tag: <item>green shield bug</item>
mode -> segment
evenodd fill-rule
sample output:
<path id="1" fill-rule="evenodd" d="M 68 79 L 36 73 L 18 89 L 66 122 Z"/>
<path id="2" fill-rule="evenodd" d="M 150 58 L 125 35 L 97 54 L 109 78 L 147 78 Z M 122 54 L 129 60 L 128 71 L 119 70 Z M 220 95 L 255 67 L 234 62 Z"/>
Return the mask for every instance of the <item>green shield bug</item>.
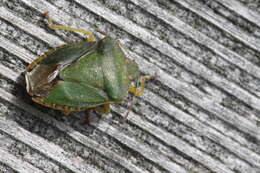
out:
<path id="1" fill-rule="evenodd" d="M 61 111 L 66 114 L 79 111 L 94 109 L 101 106 L 103 107 L 102 113 L 108 113 L 110 110 L 110 104 L 117 103 L 122 103 L 128 94 L 128 91 L 137 96 L 141 96 L 144 90 L 145 81 L 155 77 L 154 75 L 141 76 L 138 66 L 135 62 L 126 57 L 124 50 L 118 41 L 109 36 L 105 35 L 102 39 L 96 41 L 94 36 L 91 32 L 73 28 L 66 27 L 58 25 L 54 25 L 47 12 L 45 15 L 48 19 L 49 27 L 53 29 L 69 30 L 70 31 L 80 32 L 89 35 L 86 41 L 75 42 L 66 44 L 53 49 L 38 58 L 26 67 L 25 75 L 27 92 L 32 96 L 32 100 L 42 105 Z M 133 83 L 137 82 L 137 81 L 141 83 L 137 88 Z"/>

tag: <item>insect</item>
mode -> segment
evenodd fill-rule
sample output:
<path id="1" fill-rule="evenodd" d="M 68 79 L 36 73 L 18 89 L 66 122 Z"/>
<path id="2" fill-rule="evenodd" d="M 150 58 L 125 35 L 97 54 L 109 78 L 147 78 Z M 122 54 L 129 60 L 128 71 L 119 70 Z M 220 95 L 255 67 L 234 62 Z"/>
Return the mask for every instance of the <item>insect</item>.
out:
<path id="1" fill-rule="evenodd" d="M 49 27 L 53 29 L 58 29 L 84 33 L 84 34 L 88 35 L 87 40 L 65 44 L 55 48 L 40 56 L 34 61 L 26 67 L 25 73 L 26 85 L 26 89 L 33 101 L 47 107 L 62 111 L 65 115 L 74 112 L 96 109 L 102 107 L 101 113 L 110 113 L 110 104 L 117 103 L 122 103 L 128 94 L 128 91 L 132 93 L 136 96 L 141 96 L 143 93 L 145 85 L 145 81 L 154 78 L 156 75 L 151 75 L 141 76 L 138 66 L 135 62 L 126 57 L 124 50 L 119 42 L 106 34 L 102 39 L 96 41 L 92 32 L 58 25 L 54 25 L 48 13 L 44 13 L 48 20 Z M 133 85 L 140 82 L 140 86 Z"/>

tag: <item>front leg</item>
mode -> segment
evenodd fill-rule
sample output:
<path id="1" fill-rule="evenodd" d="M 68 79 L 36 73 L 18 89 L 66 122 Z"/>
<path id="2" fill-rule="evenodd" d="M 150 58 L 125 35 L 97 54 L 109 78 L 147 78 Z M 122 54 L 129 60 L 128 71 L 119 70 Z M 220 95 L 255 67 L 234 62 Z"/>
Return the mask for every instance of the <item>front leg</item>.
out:
<path id="1" fill-rule="evenodd" d="M 68 27 L 64 26 L 58 25 L 53 24 L 53 22 L 51 18 L 49 16 L 48 12 L 46 12 L 45 11 L 44 16 L 47 17 L 48 23 L 50 28 L 55 29 L 70 31 L 78 32 L 88 35 L 87 41 L 91 42 L 96 40 L 95 39 L 95 38 L 92 32 L 90 31 L 83 30 L 75 28 Z"/>
<path id="2" fill-rule="evenodd" d="M 131 85 L 129 87 L 129 91 L 135 95 L 136 96 L 142 96 L 144 92 L 145 85 L 145 81 L 148 80 L 154 79 L 155 78 L 159 76 L 157 75 L 144 75 L 146 76 L 141 76 L 141 86 L 139 87 L 135 87 Z"/>

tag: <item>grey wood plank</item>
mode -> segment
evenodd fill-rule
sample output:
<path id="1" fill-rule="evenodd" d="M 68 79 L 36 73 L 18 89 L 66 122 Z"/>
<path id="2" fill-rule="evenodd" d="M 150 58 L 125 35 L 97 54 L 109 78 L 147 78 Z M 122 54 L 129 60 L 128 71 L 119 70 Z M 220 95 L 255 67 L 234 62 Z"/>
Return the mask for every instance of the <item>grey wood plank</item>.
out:
<path id="1" fill-rule="evenodd" d="M 243 5 L 238 1 L 234 0 L 224 1 L 226 0 L 216 0 L 220 3 L 223 4 L 223 5 L 236 13 L 237 13 L 242 16 L 246 19 L 253 23 L 259 27 L 260 27 L 260 15 L 254 11 L 253 11 L 249 9 Z"/>
<path id="2" fill-rule="evenodd" d="M 199 32 L 197 30 L 186 24 L 177 18 L 171 15 L 170 12 L 163 9 L 153 4 L 148 0 L 140 1 L 136 0 L 132 0 L 132 2 L 146 10 L 152 14 L 156 16 L 170 25 L 174 28 L 180 31 L 197 41 L 197 42 L 210 48 L 215 52 L 225 59 L 231 63 L 233 63 L 242 69 L 246 71 L 252 75 L 258 77 L 256 78 L 260 78 L 260 68 L 254 64 L 250 62 L 236 53 L 232 51 L 208 37 L 206 35 Z M 248 66 L 253 67 L 251 68 L 244 68 Z M 226 1 L 224 2 L 228 2 L 230 1 Z"/>
<path id="3" fill-rule="evenodd" d="M 63 166 L 68 168 L 69 169 L 74 172 L 83 172 L 84 170 L 88 170 L 91 172 L 100 172 L 100 170 L 95 169 L 89 166 L 88 167 L 80 165 L 75 163 L 75 161 L 70 158 L 71 154 L 68 153 L 59 147 L 51 143 L 46 141 L 46 139 L 43 139 L 27 131 L 20 127 L 14 122 L 6 119 L 2 117 L 0 117 L 0 130 L 3 131 L 9 135 L 32 147 L 33 148 L 38 150 L 46 155 L 51 158 L 55 159 L 55 161 L 60 162 Z M 4 95 L 4 92 L 6 92 L 1 89 L 0 89 L 2 98 L 4 96 L 6 100 L 10 96 L 7 92 L 6 95 Z"/>
<path id="4" fill-rule="evenodd" d="M 88 2 L 85 7 L 94 12 L 98 13 L 112 22 L 116 22 L 117 26 L 122 27 L 130 33 L 137 36 L 142 39 L 147 43 L 150 43 L 153 47 L 158 48 L 160 51 L 169 56 L 172 57 L 180 63 L 186 66 L 186 68 L 191 70 L 195 73 L 212 82 L 220 87 L 224 87 L 224 90 L 238 97 L 258 110 L 259 106 L 259 99 L 250 94 L 246 91 L 240 88 L 234 84 L 223 78 L 222 78 L 215 73 L 209 70 L 204 66 L 193 60 L 189 57 L 186 56 L 169 45 L 168 45 L 144 30 L 144 29 L 139 27 L 129 20 L 115 14 L 108 12 L 110 11 L 99 6 L 94 6 L 94 3 Z M 32 2 L 30 2 L 30 5 L 33 6 L 43 12 L 48 9 L 52 9 L 53 13 L 52 15 L 54 19 L 60 22 L 64 22 L 64 18 L 71 18 L 61 11 L 59 11 L 59 16 L 55 12 L 54 7 L 47 3 L 44 4 L 44 7 L 39 7 L 37 0 Z M 206 109 L 210 110 L 208 106 L 210 106 L 213 113 L 219 112 L 217 114 L 221 113 L 225 108 L 218 109 L 214 110 L 217 105 L 218 108 L 218 103 L 214 103 L 214 105 L 209 101 L 215 98 L 211 98 L 206 100 L 205 101 L 206 97 L 202 97 L 204 98 L 200 102 L 203 106 L 207 106 L 203 104 L 209 104 Z M 239 116 L 235 116 L 232 120 L 224 119 L 232 124 L 237 122 L 236 126 L 244 127 L 246 131 L 248 126 L 243 124 L 248 121 Z M 77 23 L 77 26 L 81 28 L 85 28 L 83 22 L 79 20 L 75 20 L 75 23 Z M 229 118 L 234 114 L 229 111 L 230 110 L 226 110 L 225 115 L 229 115 Z M 255 134 L 259 138 L 258 130 L 253 130 L 249 133 Z M 192 99 L 197 101 L 193 101 L 199 103 L 197 98 L 201 97 L 196 94 Z M 177 85 L 178 81 L 175 80 L 174 85 Z M 166 81 L 174 81 L 174 79 L 169 79 Z M 256 126 L 251 124 L 250 127 Z M 185 93 L 182 90 L 181 93 Z M 233 120 L 236 119 L 236 121 Z"/>
<path id="5" fill-rule="evenodd" d="M 8 152 L 8 151 L 3 150 L 2 151 L 0 147 L 0 162 L 1 162 L 7 165 L 14 170 L 18 172 L 25 173 L 41 173 L 45 172 L 35 167 L 29 163 L 27 162 L 25 162 L 9 153 Z"/>
<path id="6" fill-rule="evenodd" d="M 182 141 L 178 140 L 176 141 L 176 139 L 174 140 L 170 137 L 171 135 L 170 134 L 162 136 L 162 131 L 155 131 L 156 127 L 149 127 L 145 128 L 146 131 L 146 129 L 155 135 L 159 134 L 159 138 L 161 138 L 161 140 L 165 140 L 165 142 L 169 145 L 173 145 L 178 147 L 178 149 L 182 150 L 189 155 L 193 157 L 202 163 L 206 162 L 202 160 L 205 156 L 206 157 L 208 161 L 211 158 L 207 158 L 204 154 L 200 155 L 202 154 L 197 155 L 198 151 L 197 151 L 193 149 L 192 148 L 187 150 L 188 146 L 185 145 L 185 143 L 179 143 Z M 0 66 L 2 70 L 2 75 L 4 72 L 8 72 L 8 77 L 13 80 L 16 81 L 17 77 L 18 79 L 18 74 L 14 74 L 14 72 L 13 72 L 2 66 L 3 67 Z M 144 127 L 146 126 L 144 122 L 141 124 L 139 123 L 143 121 L 136 116 L 131 118 L 135 123 L 139 124 L 139 126 L 143 128 Z M 165 104 L 161 99 L 159 102 L 162 104 L 161 107 L 167 107 L 166 111 L 169 111 L 170 105 Z M 241 146 L 237 146 L 240 148 L 236 148 L 232 149 L 234 153 L 235 152 L 239 152 L 243 151 L 243 147 Z M 253 159 L 256 159 L 257 159 L 257 155 L 256 158 L 253 158 L 254 153 L 251 153 L 252 157 L 249 158 L 251 162 L 259 163 L 258 161 Z M 118 139 L 121 141 L 128 141 L 126 142 L 129 146 L 130 145 L 129 141 L 123 138 Z M 227 142 L 226 144 L 222 142 L 222 145 L 230 145 L 232 148 L 232 142 Z M 134 144 L 132 147 L 135 149 L 142 144 Z M 246 158 L 249 153 L 245 153 L 245 155 L 242 154 L 242 158 L 248 159 Z M 113 127 L 110 127 L 105 130 L 103 129 L 105 128 L 101 128 L 102 131 L 104 131 L 108 133 L 107 129 L 108 129 Z M 107 125 L 102 124 L 98 127 L 102 126 L 107 127 Z M 211 161 L 209 166 L 210 168 L 213 162 L 214 161 Z M 214 165 L 212 169 L 214 169 L 218 166 Z M 60 127 L 60 129 L 64 129 L 66 127 Z M 152 98 L 156 96 L 152 96 L 147 99 Z M 185 152 L 184 150 L 191 151 L 189 152 Z M 42 117 L 46 117 L 46 115 L 42 115 Z M 112 158 L 116 158 L 112 154 Z M 150 155 L 149 159 L 153 158 Z M 194 123 L 195 119 L 191 121 Z M 79 138 L 81 139 L 84 137 L 82 136 Z M 236 153 L 239 155 L 241 155 L 241 153 Z M 184 114 L 180 115 L 184 117 Z M 201 132 L 202 134 L 203 132 L 203 128 Z M 73 130 L 67 130 L 71 132 Z M 111 134 L 112 137 L 115 134 Z M 219 142 L 219 139 L 215 140 Z M 223 168 L 223 165 L 219 167 Z M 11 46 L 10 42 L 8 45 Z M 149 152 L 146 153 L 151 153 L 151 151 Z M 154 99 L 156 100 L 158 101 L 158 99 Z M 74 137 L 72 136 L 72 138 L 76 138 Z M 166 162 L 164 161 L 164 163 L 168 163 Z M 203 125 L 201 124 L 202 125 L 197 125 L 199 126 Z M 75 135 L 74 131 L 73 134 Z M 173 142 L 175 141 L 178 143 Z M 93 146 L 93 144 L 92 145 L 89 146 Z M 24 107 L 26 106 L 21 106 Z"/>
<path id="7" fill-rule="evenodd" d="M 122 28 L 128 32 L 135 35 L 156 49 L 157 49 L 170 57 L 174 57 L 174 59 L 187 68 L 211 82 L 227 91 L 231 94 L 233 94 L 238 97 L 242 100 L 248 103 L 256 109 L 260 110 L 260 100 L 242 89 L 238 87 L 234 84 L 221 77 L 217 74 L 211 71 L 204 66 L 194 61 L 189 57 L 185 56 L 185 55 L 169 45 L 167 43 L 163 42 L 132 22 L 122 17 L 117 15 L 110 11 L 100 6 L 96 6 L 93 1 L 84 2 L 86 1 L 77 1 L 89 10 L 103 17 L 109 21 L 114 23 Z"/>
<path id="8" fill-rule="evenodd" d="M 222 141 L 221 142 L 227 141 L 225 142 L 227 143 L 221 143 L 222 145 L 227 146 L 233 152 L 239 155 L 247 160 L 249 159 L 249 161 L 255 163 L 257 166 L 259 162 L 259 156 L 258 156 L 246 149 L 241 153 L 239 152 L 243 150 L 243 147 L 238 145 L 235 142 L 232 146 L 232 143 L 227 137 L 226 140 L 223 140 L 225 137 L 224 136 L 219 134 L 217 138 L 220 138 L 221 140 L 217 139 L 217 141 L 214 136 L 209 137 L 216 140 L 216 142 Z M 187 119 L 191 119 L 192 124 L 191 122 L 189 125 L 195 124 L 197 123 L 196 128 L 198 130 L 202 133 L 205 132 L 205 135 L 212 133 L 209 131 L 205 131 L 205 129 L 209 130 L 213 130 L 211 129 L 207 129 L 205 125 L 201 124 L 200 122 L 196 122 L 196 119 L 192 118 L 192 117 L 184 114 L 179 111 L 180 117 L 187 117 L 180 121 L 184 122 L 182 123 L 187 123 Z M 159 98 L 157 98 L 153 104 L 156 104 L 157 101 L 160 100 L 161 106 L 161 108 L 165 108 L 165 111 L 170 112 L 175 112 L 176 110 L 175 108 L 170 105 L 170 104 Z M 6 41 L 2 41 L 1 43 L 6 42 L 5 46 L 3 47 L 11 46 L 10 50 L 15 49 L 21 50 L 21 48 L 15 47 L 12 43 L 8 43 L 7 39 Z M 18 75 L 13 74 L 13 72 L 9 70 L 4 67 L 2 67 L 3 71 L 8 72 L 7 74 L 11 74 L 10 77 L 13 77 Z M 142 62 L 139 63 L 143 66 L 147 63 L 146 68 L 145 66 L 144 69 L 148 69 L 149 66 L 151 66 L 151 64 L 147 64 L 148 63 L 142 61 Z M 151 96 L 146 98 L 145 95 L 144 98 L 148 101 L 154 101 L 149 98 L 157 97 L 155 96 Z M 33 56 L 28 53 L 26 56 L 28 58 Z M 137 58 L 138 59 L 142 59 L 137 55 L 132 56 Z M 246 157 L 248 154 L 252 155 L 252 156 L 248 158 Z M 16 79 L 14 77 L 12 80 L 16 81 Z M 168 142 L 169 141 L 171 140 L 166 138 Z M 147 95 L 154 95 L 151 93 Z M 17 56 L 20 56 L 20 54 L 17 54 Z M 150 69 L 155 69 L 155 67 L 154 67 Z M 184 146 L 182 145 L 177 145 L 180 146 Z M 175 109 L 174 111 L 171 109 Z"/>
<path id="9" fill-rule="evenodd" d="M 121 157 L 115 153 L 111 151 L 100 145 L 96 142 L 86 136 L 85 136 L 71 128 L 65 126 L 65 125 L 58 122 L 53 119 L 47 118 L 48 117 L 47 113 L 46 115 L 35 110 L 33 112 L 38 115 L 35 116 L 40 116 L 39 118 L 58 127 L 59 129 L 65 133 L 69 134 L 69 136 L 87 147 L 91 148 L 103 154 L 108 158 L 113 158 L 113 160 L 117 162 L 123 166 L 124 167 L 134 172 L 140 172 L 144 173 L 148 171 L 139 169 L 139 168 L 129 162 L 124 158 Z M 20 74 L 15 73 L 11 70 L 1 65 L 0 66 L 0 74 L 8 74 L 8 78 L 14 81 L 14 83 L 18 79 Z M 8 95 L 8 93 L 2 93 L 2 95 L 6 95 L 7 97 L 3 98 L 7 100 L 14 103 L 15 102 L 11 99 L 15 97 L 11 95 Z M 31 108 L 29 111 L 28 106 L 29 105 L 18 105 L 20 104 L 16 105 L 22 109 L 25 109 L 26 111 L 31 112 Z M 178 172 L 183 172 L 182 169 L 177 167 L 179 169 L 174 169 L 177 170 L 181 170 Z M 134 150 L 135 148 L 140 145 L 133 145 Z M 127 143 L 130 141 L 126 141 Z M 16 102 L 19 103 L 19 101 Z M 44 117 L 46 118 L 41 118 Z"/>
<path id="10" fill-rule="evenodd" d="M 186 1 L 178 0 L 173 0 L 178 3 L 204 18 L 211 23 L 217 26 L 226 32 L 232 35 L 239 40 L 244 43 L 248 46 L 258 51 L 260 47 L 259 46 L 259 39 L 256 39 L 255 37 L 248 35 L 242 31 L 236 28 L 233 24 L 229 22 L 224 18 L 212 12 L 213 11 L 209 9 L 202 5 L 198 3 L 194 3 Z"/>
<path id="11" fill-rule="evenodd" d="M 9 43 L 8 45 L 10 46 L 13 45 Z M 26 55 L 28 56 L 25 57 L 32 57 L 30 56 Z"/>
<path id="12" fill-rule="evenodd" d="M 90 1 L 74 0 L 53 1 L 25 0 L 19 1 L 15 0 L 5 1 L 0 1 L 0 132 L 9 136 L 18 144 L 24 145 L 29 148 L 31 153 L 36 153 L 48 161 L 48 165 L 55 165 L 55 169 L 42 167 L 23 156 L 27 151 L 22 151 L 19 158 L 9 147 L 0 147 L 0 155 L 6 155 L 6 158 L 0 157 L 0 172 L 10 169 L 19 172 L 54 172 L 60 167 L 63 172 L 163 172 L 260 172 L 260 138 L 259 115 L 260 109 L 259 88 L 260 71 L 259 64 L 251 59 L 258 59 L 259 47 L 259 39 L 235 24 L 230 22 L 227 16 L 221 16 L 197 0 L 190 1 L 132 0 Z M 119 39 L 126 47 L 127 55 L 135 60 L 139 65 L 142 73 L 149 74 L 157 73 L 161 77 L 148 83 L 144 95 L 136 99 L 137 101 L 124 124 L 120 123 L 128 109 L 123 105 L 113 105 L 111 114 L 102 118 L 99 122 L 86 126 L 79 125 L 82 113 L 77 113 L 70 117 L 61 118 L 59 113 L 35 104 L 23 97 L 26 93 L 24 86 L 23 70 L 25 66 L 48 49 L 65 43 L 65 40 L 82 39 L 84 35 L 49 29 L 42 14 L 48 10 L 55 23 L 78 28 L 94 31 L 98 28 L 106 31 L 112 36 Z M 179 7 L 183 13 L 194 13 L 202 20 L 216 27 L 230 38 L 241 41 L 254 58 L 249 58 L 240 52 L 236 52 L 229 47 L 191 26 L 184 20 L 174 16 L 174 12 L 178 13 Z M 220 0 L 216 1 L 223 5 L 223 9 L 234 11 L 239 19 L 247 22 L 248 26 L 259 29 L 258 14 L 239 2 L 234 0 L 227 2 Z M 194 47 L 199 48 L 201 53 L 214 52 L 209 54 L 220 61 L 219 72 L 211 64 L 203 63 Z M 38 122 L 47 129 L 56 129 L 55 134 L 43 135 L 35 133 L 34 128 L 26 128 L 29 123 Z M 164 38 L 164 31 L 173 36 L 170 40 L 180 39 L 176 44 Z M 54 136 L 65 142 L 61 143 L 50 138 Z M 225 65 L 234 69 L 224 71 Z M 177 45 L 182 43 L 181 39 L 189 45 Z M 244 85 L 242 80 L 248 80 L 248 84 Z M 171 7 L 176 6 L 173 11 L 167 10 Z M 89 133 L 90 129 L 94 129 L 93 133 Z M 190 50 L 191 54 L 184 51 Z M 44 132 L 43 128 L 38 130 Z"/>
<path id="13" fill-rule="evenodd" d="M 206 76 L 207 70 L 196 62 L 183 55 L 183 54 L 175 50 L 174 48 L 170 47 L 148 33 L 143 29 L 137 26 L 133 23 L 123 18 L 120 18 L 120 20 L 117 20 L 117 25 L 123 27 L 121 28 L 127 29 L 128 32 L 139 36 L 140 38 L 144 39 L 147 44 L 149 42 L 152 46 L 154 43 L 154 47 L 160 47 L 161 52 L 163 52 L 168 55 L 172 57 L 173 55 L 175 60 L 179 60 L 180 63 L 185 65 L 189 65 L 187 68 L 190 69 L 194 68 L 194 72 L 197 74 L 201 67 L 201 71 L 200 75 L 204 77 Z M 89 9 L 91 9 L 97 13 L 98 11 L 101 14 L 110 21 L 114 21 L 115 16 L 111 13 L 107 12 L 107 10 L 103 9 L 100 7 L 91 7 L 90 4 L 85 4 L 86 8 L 88 6 Z M 211 80 L 215 80 L 211 78 L 216 76 L 217 75 L 212 75 L 212 72 L 208 72 L 209 73 L 207 79 L 211 81 Z M 227 88 L 224 89 L 227 90 L 232 84 L 228 82 L 226 84 Z M 234 88 L 230 88 L 232 91 L 234 94 Z M 191 63 L 195 66 L 190 66 Z M 178 81 L 173 82 L 176 84 L 177 82 Z M 223 87 L 223 85 L 225 83 L 221 83 Z M 129 25 L 124 24 L 129 23 Z M 129 26 L 130 27 L 128 29 L 127 26 Z M 169 80 L 167 81 L 171 81 L 173 80 Z M 175 53 L 175 55 L 172 54 Z M 244 100 L 246 99 L 241 99 Z"/>
<path id="14" fill-rule="evenodd" d="M 64 155 L 70 155 L 64 151 L 59 151 L 62 150 L 57 147 L 50 143 L 45 143 L 38 138 L 37 139 L 29 137 L 29 139 L 26 137 L 19 137 L 22 135 L 27 135 L 27 132 L 20 130 L 22 134 L 14 134 L 15 129 L 10 128 L 16 125 L 11 122 L 7 122 L 3 121 L 0 129 L 12 136 L 15 135 L 14 137 L 29 145 L 30 145 L 34 148 L 39 148 L 39 150 L 47 155 L 51 155 L 49 157 L 53 158 L 58 161 L 65 165 L 68 158 Z M 65 130 L 67 133 L 71 134 L 71 137 L 79 141 L 85 145 L 88 145 L 98 150 L 103 153 L 103 152 L 115 160 L 119 161 L 123 165 L 129 168 L 134 172 L 140 172 L 139 169 L 129 165 L 125 159 L 121 158 L 117 158 L 118 156 L 108 151 L 103 147 L 94 142 L 87 139 L 84 140 L 86 137 L 77 132 L 70 128 L 66 127 L 62 124 L 59 123 L 54 120 L 49 118 L 45 118 L 44 120 L 50 122 L 56 126 L 58 125 L 61 130 Z M 123 141 L 129 146 L 144 155 L 148 158 L 156 162 L 161 162 L 162 167 L 169 170 L 176 170 L 176 172 L 187 172 L 177 165 L 155 152 L 144 148 L 146 147 L 139 143 L 133 143 L 132 139 L 123 135 L 117 140 Z M 11 101 L 21 108 L 29 112 L 29 105 L 22 104 L 24 105 L 19 104 L 20 101 L 18 99 L 15 103 L 14 101 L 16 98 L 12 95 L 8 93 L 1 89 L 0 88 L 1 97 L 7 101 Z M 68 168 L 73 170 L 75 172 L 79 171 L 80 168 L 76 167 L 77 169 L 73 167 L 68 166 Z M 108 133 L 107 129 L 114 129 L 111 127 L 105 126 L 105 132 Z M 97 171 L 89 167 L 85 170 L 89 170 L 93 172 Z M 27 141 L 32 140 L 39 142 L 38 143 L 34 142 Z M 37 112 L 38 116 L 43 113 Z M 45 117 L 48 115 L 41 115 L 41 117 Z M 110 134 L 111 136 L 115 136 L 115 134 Z M 32 112 L 36 113 L 36 109 Z M 39 145 L 43 146 L 45 147 L 39 147 Z M 103 126 L 101 130 L 104 130 Z M 1 118 L 0 121 L 1 124 Z M 20 127 L 15 127 L 18 128 Z"/>
<path id="15" fill-rule="evenodd" d="M 254 162 L 257 166 L 259 162 L 257 161 L 258 157 L 258 156 L 245 149 L 245 151 L 242 146 L 238 146 L 238 148 L 232 148 L 236 146 L 236 144 L 231 145 L 233 144 L 231 143 L 233 142 L 227 141 L 227 143 L 221 143 L 222 145 L 229 146 L 229 148 L 231 148 L 232 152 L 234 152 L 246 159 L 250 159 L 250 162 Z M 202 154 L 197 155 L 198 151 L 197 149 L 197 151 L 192 148 L 186 151 L 193 151 L 193 153 L 185 152 L 187 154 L 194 158 L 202 163 L 204 163 L 202 159 L 205 157 L 205 159 L 210 160 L 206 155 Z M 19 74 L 15 74 L 15 73 L 2 66 L 3 67 L 0 66 L 2 70 L 0 71 L 3 75 L 5 71 L 6 73 L 7 71 L 7 76 L 14 81 L 17 79 Z M 171 107 L 171 105 L 166 105 L 168 104 L 163 101 L 158 98 L 156 99 L 152 99 L 161 103 L 161 108 L 165 107 L 167 112 L 171 112 L 171 108 L 175 109 L 173 108 L 175 107 Z M 162 136 L 161 140 L 163 140 L 170 145 L 174 144 L 174 140 L 172 139 L 170 134 Z M 174 145 L 184 152 L 184 148 L 186 149 L 185 150 L 190 147 L 187 146 L 179 140 L 178 139 L 179 142 Z M 151 132 L 149 133 L 154 133 L 155 137 L 158 134 L 162 134 L 163 133 L 154 131 L 156 127 L 148 127 L 144 129 L 146 130 L 146 129 Z M 131 120 L 137 119 L 133 122 L 138 123 L 140 127 L 145 127 L 145 125 L 140 125 L 141 120 L 138 120 L 138 117 L 134 117 L 136 118 L 131 118 Z M 188 118 L 189 120 L 189 118 L 180 112 L 180 116 L 184 118 L 184 122 L 185 124 Z M 131 147 L 135 149 L 142 144 L 136 144 Z M 127 143 L 129 146 L 129 141 L 124 139 L 125 138 L 121 138 L 118 140 L 123 141 L 128 141 Z M 190 121 L 192 122 L 190 125 L 194 124 L 196 120 L 195 119 Z M 157 97 L 155 96 L 151 96 L 146 99 L 148 100 L 151 98 Z M 247 158 L 248 153 L 253 157 Z M 9 44 L 7 45 L 12 47 L 12 43 L 7 43 Z M 203 126 L 203 124 L 198 124 L 198 127 Z M 200 133 L 203 133 L 204 129 L 201 129 Z M 213 165 L 213 169 L 217 167 L 216 165 Z M 31 57 L 33 56 L 28 54 L 27 57 Z M 212 163 L 211 161 L 209 166 L 210 168 L 213 162 Z M 206 136 L 210 132 L 205 132 Z M 220 140 L 215 138 L 216 142 Z M 64 130 L 64 127 L 59 128 Z M 213 139 L 216 137 L 209 137 Z M 9 42 L 6 39 L 5 42 Z M 42 117 L 46 117 L 46 114 L 45 116 L 43 115 Z M 221 142 L 223 139 L 223 135 L 222 137 Z M 243 155 L 243 152 L 247 152 L 245 153 Z M 223 166 L 224 165 L 220 166 L 222 168 Z M 139 64 L 143 64 L 145 63 L 141 63 Z M 103 128 L 100 130 L 104 130 Z M 69 130 L 67 131 L 71 131 L 73 130 Z M 153 157 L 149 157 L 150 159 Z M 158 137 L 160 138 L 161 135 Z M 150 95 L 152 94 L 147 94 Z M 21 106 L 24 107 L 26 106 Z M 76 137 L 71 137 L 74 138 Z M 79 137 L 82 138 L 84 137 Z M 149 153 L 151 152 L 146 152 Z M 113 158 L 115 157 L 114 155 Z"/>

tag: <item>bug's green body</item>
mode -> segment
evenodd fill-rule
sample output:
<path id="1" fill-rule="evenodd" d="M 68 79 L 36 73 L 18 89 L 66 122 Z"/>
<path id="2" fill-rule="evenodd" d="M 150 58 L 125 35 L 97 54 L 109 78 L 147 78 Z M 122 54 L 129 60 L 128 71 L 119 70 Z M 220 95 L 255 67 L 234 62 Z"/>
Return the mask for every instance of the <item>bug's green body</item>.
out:
<path id="1" fill-rule="evenodd" d="M 126 96 L 131 82 L 139 77 L 139 70 L 137 64 L 126 57 L 118 41 L 108 36 L 100 40 L 89 42 L 84 41 L 75 43 L 71 43 L 57 48 L 48 52 L 38 60 L 37 65 L 31 64 L 32 68 L 26 71 L 27 92 L 32 96 L 34 101 L 49 107 L 60 110 L 64 110 L 72 112 L 96 107 L 100 105 L 111 103 L 121 103 Z"/>

